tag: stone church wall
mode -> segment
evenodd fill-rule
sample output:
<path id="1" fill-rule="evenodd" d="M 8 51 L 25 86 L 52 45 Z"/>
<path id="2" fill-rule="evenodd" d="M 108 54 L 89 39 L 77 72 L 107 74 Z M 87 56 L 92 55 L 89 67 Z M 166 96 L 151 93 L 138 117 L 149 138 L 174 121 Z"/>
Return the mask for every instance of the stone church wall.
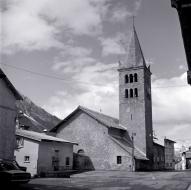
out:
<path id="1" fill-rule="evenodd" d="M 84 155 L 88 157 L 89 161 L 92 162 L 92 167 L 96 170 L 110 170 L 121 169 L 125 170 L 129 169 L 129 165 L 131 165 L 131 156 L 111 139 L 108 133 L 108 128 L 103 125 L 83 112 L 79 111 L 79 112 L 75 114 L 71 119 L 62 126 L 61 125 L 57 133 L 57 137 L 76 142 L 80 145 L 74 147 L 74 152 L 77 153 L 79 149 L 84 151 Z M 122 164 L 117 164 L 117 156 L 122 156 Z"/>

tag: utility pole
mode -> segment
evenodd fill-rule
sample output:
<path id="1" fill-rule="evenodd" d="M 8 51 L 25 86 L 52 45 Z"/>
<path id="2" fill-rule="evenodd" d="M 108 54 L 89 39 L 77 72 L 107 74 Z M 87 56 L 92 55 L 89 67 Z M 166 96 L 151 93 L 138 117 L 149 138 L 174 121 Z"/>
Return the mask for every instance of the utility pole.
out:
<path id="1" fill-rule="evenodd" d="M 135 147 L 134 146 L 134 136 L 136 136 L 136 133 L 132 133 L 131 140 L 132 138 L 132 171 L 135 171 L 135 166 L 134 155 L 134 151 Z"/>

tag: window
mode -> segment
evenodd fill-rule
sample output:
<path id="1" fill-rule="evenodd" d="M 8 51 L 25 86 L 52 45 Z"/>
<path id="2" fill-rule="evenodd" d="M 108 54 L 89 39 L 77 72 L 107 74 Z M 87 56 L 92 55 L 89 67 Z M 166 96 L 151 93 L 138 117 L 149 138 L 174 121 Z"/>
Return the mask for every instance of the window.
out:
<path id="1" fill-rule="evenodd" d="M 129 83 L 129 79 L 128 75 L 125 75 L 125 83 Z"/>
<path id="2" fill-rule="evenodd" d="M 134 75 L 134 82 L 138 82 L 138 76 L 136 72 Z"/>
<path id="3" fill-rule="evenodd" d="M 69 166 L 70 164 L 70 157 L 66 157 L 66 166 Z"/>
<path id="4" fill-rule="evenodd" d="M 117 164 L 121 164 L 122 162 L 122 157 L 121 156 L 117 156 Z"/>
<path id="5" fill-rule="evenodd" d="M 130 89 L 130 98 L 133 98 L 133 89 Z"/>
<path id="6" fill-rule="evenodd" d="M 24 162 L 30 162 L 30 156 L 24 156 Z"/>
<path id="7" fill-rule="evenodd" d="M 16 139 L 17 147 L 18 149 L 24 147 L 24 138 L 18 137 Z"/>
<path id="8" fill-rule="evenodd" d="M 85 151 L 83 149 L 79 149 L 77 153 L 78 154 L 85 154 Z"/>
<path id="9" fill-rule="evenodd" d="M 130 74 L 130 83 L 133 83 L 133 76 L 134 75 Z"/>
<path id="10" fill-rule="evenodd" d="M 135 97 L 138 97 L 138 89 L 136 88 L 135 87 L 134 92 Z"/>
<path id="11" fill-rule="evenodd" d="M 128 98 L 128 89 L 125 89 L 125 98 Z"/>

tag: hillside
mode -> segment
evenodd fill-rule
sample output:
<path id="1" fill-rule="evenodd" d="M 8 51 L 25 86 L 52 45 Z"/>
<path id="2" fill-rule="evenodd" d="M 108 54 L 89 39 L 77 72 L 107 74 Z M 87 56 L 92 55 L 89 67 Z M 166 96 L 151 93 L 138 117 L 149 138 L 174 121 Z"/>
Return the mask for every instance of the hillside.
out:
<path id="1" fill-rule="evenodd" d="M 21 125 L 25 125 L 31 130 L 39 132 L 43 132 L 44 129 L 47 129 L 48 131 L 61 121 L 55 116 L 52 115 L 46 111 L 42 108 L 38 106 L 34 103 L 27 97 L 23 96 L 23 101 L 17 103 L 17 109 L 19 114 L 19 111 L 21 111 L 24 113 L 19 117 L 19 121 Z"/>

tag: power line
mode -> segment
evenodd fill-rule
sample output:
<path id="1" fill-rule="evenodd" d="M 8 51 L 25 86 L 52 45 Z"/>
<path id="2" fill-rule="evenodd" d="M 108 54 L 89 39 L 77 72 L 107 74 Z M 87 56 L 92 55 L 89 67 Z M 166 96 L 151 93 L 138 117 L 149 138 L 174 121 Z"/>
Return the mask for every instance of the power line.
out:
<path id="1" fill-rule="evenodd" d="M 51 75 L 38 72 L 29 70 L 24 68 L 19 67 L 7 64 L 2 63 L 3 66 L 11 68 L 17 70 L 26 72 L 31 74 L 40 76 L 42 77 L 51 78 L 51 79 L 63 81 L 67 83 L 79 83 L 84 85 L 99 86 L 105 86 L 104 84 L 96 83 L 92 83 L 76 80 L 68 80 L 61 77 Z M 173 86 L 156 86 L 152 87 L 152 89 L 156 89 L 159 88 L 157 89 L 161 88 L 159 89 L 166 88 L 172 88 L 187 87 L 187 85 L 175 85 Z M 108 70 L 112 70 L 117 69 L 117 67 L 112 67 Z M 105 69 L 103 70 L 98 70 L 100 71 L 104 71 L 109 69 Z"/>
<path id="2" fill-rule="evenodd" d="M 87 82 L 76 80 L 68 80 L 61 77 L 59 77 L 51 75 L 38 72 L 29 70 L 24 68 L 14 66 L 6 64 L 1 64 L 3 65 L 7 67 L 8 67 L 18 70 L 22 71 L 36 75 L 43 77 L 49 78 L 57 80 L 63 81 L 67 83 L 80 83 L 86 85 L 102 86 L 104 85 L 102 84 L 94 83 L 94 84 Z"/>

